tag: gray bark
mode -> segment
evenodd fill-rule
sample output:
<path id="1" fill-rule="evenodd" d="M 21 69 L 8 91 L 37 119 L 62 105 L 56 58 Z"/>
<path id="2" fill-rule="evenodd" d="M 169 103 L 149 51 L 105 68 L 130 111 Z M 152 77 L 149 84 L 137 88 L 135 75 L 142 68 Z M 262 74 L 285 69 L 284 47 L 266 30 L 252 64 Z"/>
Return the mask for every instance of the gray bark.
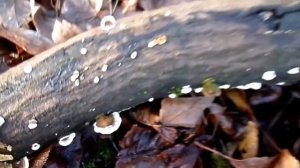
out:
<path id="1" fill-rule="evenodd" d="M 300 65 L 299 53 L 300 49 L 300 42 L 299 23 L 295 19 L 300 20 L 300 8 L 295 5 L 289 6 L 281 1 L 263 2 L 264 4 L 255 1 L 243 2 L 210 0 L 196 2 L 148 12 L 118 21 L 117 27 L 109 33 L 96 29 L 83 33 L 62 44 L 56 46 L 15 67 L 0 75 L 0 116 L 4 117 L 6 121 L 0 129 L 0 141 L 13 146 L 14 154 L 16 158 L 31 152 L 31 144 L 36 143 L 44 145 L 58 138 L 55 133 L 59 136 L 66 134 L 79 125 L 83 125 L 87 121 L 93 120 L 97 114 L 106 112 L 117 111 L 145 102 L 151 97 L 157 98 L 166 96 L 173 86 L 180 87 L 188 84 L 194 87 L 199 87 L 201 81 L 211 76 L 220 84 L 240 85 L 255 81 L 270 84 L 284 81 L 288 84 L 299 80 L 300 76 L 286 74 L 287 70 Z M 146 47 L 150 41 L 158 35 L 166 35 L 167 43 L 150 48 Z M 263 81 L 261 77 L 264 71 L 276 70 L 277 77 L 271 81 Z M 75 70 L 79 71 L 84 77 L 76 87 L 70 78 Z M 265 22 L 260 15 L 261 11 L 274 11 L 274 16 Z M 38 127 L 32 130 L 28 129 L 28 121 L 33 118 L 38 121 Z M 23 68 L 28 65 L 33 66 L 33 71 L 28 74 L 24 73 Z M 130 53 L 137 51 L 137 59 L 130 59 Z M 93 83 L 93 78 L 103 76 L 98 84 Z M 87 55 L 79 54 L 82 47 L 87 49 Z M 109 66 L 106 72 L 100 71 L 104 64 Z M 88 70 L 84 71 L 87 66 Z"/>

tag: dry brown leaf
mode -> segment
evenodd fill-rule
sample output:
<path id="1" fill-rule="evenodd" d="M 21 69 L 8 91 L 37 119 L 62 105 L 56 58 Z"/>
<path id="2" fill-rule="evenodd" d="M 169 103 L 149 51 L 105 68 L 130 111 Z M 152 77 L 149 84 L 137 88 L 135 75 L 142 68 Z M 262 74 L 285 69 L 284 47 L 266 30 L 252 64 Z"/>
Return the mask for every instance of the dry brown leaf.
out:
<path id="1" fill-rule="evenodd" d="M 209 108 L 210 112 L 208 115 L 208 119 L 217 127 L 217 126 L 221 127 L 221 128 L 225 133 L 229 135 L 233 135 L 235 132 L 232 127 L 233 123 L 224 115 L 225 109 L 226 108 L 219 105 L 220 104 L 213 103 L 212 104 Z"/>
<path id="2" fill-rule="evenodd" d="M 252 121 L 249 121 L 245 129 L 245 132 L 243 138 L 240 143 L 238 148 L 241 152 L 244 159 L 251 158 L 256 156 L 258 152 L 258 146 L 259 142 L 258 135 L 259 133 L 258 128 L 256 123 Z"/>
<path id="3" fill-rule="evenodd" d="M 0 25 L 0 37 L 2 37 L 9 40 L 22 48 L 28 53 L 34 55 L 35 55 L 51 47 L 53 45 L 52 44 L 51 40 L 41 36 L 36 32 L 30 30 L 22 29 L 7 29 L 7 28 Z"/>
<path id="4" fill-rule="evenodd" d="M 53 29 L 51 36 L 53 40 L 55 43 L 59 43 L 63 42 L 76 35 L 82 32 L 82 30 L 74 24 L 67 22 L 69 21 L 63 20 L 55 20 L 54 26 Z"/>
<path id="5" fill-rule="evenodd" d="M 166 127 L 158 125 L 153 125 L 152 127 L 156 130 L 165 141 L 171 143 L 169 144 L 174 144 L 176 139 L 178 138 L 178 131 L 174 128 L 170 127 Z"/>
<path id="6" fill-rule="evenodd" d="M 52 145 L 51 145 L 45 149 L 38 154 L 34 159 L 32 163 L 32 164 L 31 168 L 43 168 L 43 167 L 48 159 L 50 153 L 52 148 Z"/>
<path id="7" fill-rule="evenodd" d="M 166 150 L 160 153 L 161 158 L 167 163 L 167 166 L 165 167 L 176 168 L 192 168 L 196 165 L 199 155 L 199 151 L 195 145 L 193 145 L 185 146 L 181 144 L 178 144 L 173 147 Z"/>
<path id="8" fill-rule="evenodd" d="M 273 168 L 300 168 L 300 162 L 293 156 L 292 156 L 288 150 L 284 149 L 276 159 L 275 164 L 274 162 Z"/>
<path id="9" fill-rule="evenodd" d="M 254 112 L 252 110 L 247 100 L 247 97 L 245 91 L 237 89 L 230 89 L 226 90 L 223 90 L 224 95 L 230 99 L 240 111 L 245 113 L 249 119 L 255 120 Z"/>
<path id="10" fill-rule="evenodd" d="M 47 39 L 52 39 L 51 36 L 52 31 L 54 26 L 55 20 L 56 20 L 55 17 L 50 16 L 44 12 L 47 12 L 44 10 L 39 6 L 38 6 L 35 12 L 32 17 L 33 19 L 33 23 L 37 32 L 42 36 L 49 38 Z"/>
<path id="11" fill-rule="evenodd" d="M 194 142 L 195 145 L 201 148 L 211 152 L 225 159 L 227 159 L 234 168 L 273 168 L 272 165 L 272 163 L 274 159 L 274 157 L 254 157 L 246 159 L 240 160 L 232 158 L 221 153 L 202 144 L 198 142 Z"/>
<path id="12" fill-rule="evenodd" d="M 121 7 L 123 8 L 122 11 L 123 15 L 124 14 L 127 12 L 135 12 L 136 10 L 137 5 L 138 1 L 139 0 L 123 0 L 122 3 Z"/>
<path id="13" fill-rule="evenodd" d="M 164 140 L 155 130 L 138 126 L 137 125 L 133 125 L 129 131 L 126 134 L 122 140 L 119 145 L 123 149 L 119 151 L 118 156 L 123 157 L 130 157 L 131 155 L 144 154 L 149 152 L 151 153 L 158 150 L 159 149 L 164 148 L 170 145 L 170 142 Z"/>
<path id="14" fill-rule="evenodd" d="M 137 111 L 135 112 L 130 113 L 134 118 L 136 120 L 141 123 L 142 123 L 146 125 L 154 125 L 159 123 L 159 111 L 158 106 L 151 103 L 146 103 L 148 104 L 144 104 L 137 107 Z"/>
<path id="15" fill-rule="evenodd" d="M 199 156 L 199 150 L 193 145 L 187 146 L 181 145 L 183 144 L 178 144 L 171 148 L 166 149 L 159 153 L 151 153 L 144 155 L 140 154 L 133 157 L 132 158 L 128 157 L 122 158 L 124 157 L 118 157 L 118 162 L 117 160 L 116 167 L 119 168 L 140 168 L 162 168 L 166 167 L 173 168 L 177 167 L 184 168 L 188 168 L 197 167 L 201 168 L 202 166 L 200 161 L 200 164 L 198 160 Z"/>
<path id="16" fill-rule="evenodd" d="M 1 142 L 0 143 L 0 162 L 6 161 L 10 161 L 13 160 L 13 156 L 11 155 L 12 147 L 9 145 L 5 144 Z"/>
<path id="17" fill-rule="evenodd" d="M 251 157 L 253 158 L 243 159 L 244 160 L 231 159 L 229 160 L 231 164 L 234 168 L 272 168 L 271 166 L 272 162 L 274 159 L 274 157 Z"/>
<path id="18" fill-rule="evenodd" d="M 200 125 L 204 115 L 204 110 L 210 106 L 215 98 L 216 97 L 192 97 L 190 98 L 177 98 L 173 99 L 167 98 L 163 99 L 162 102 L 160 112 L 160 121 L 163 125 L 168 126 L 183 127 L 194 128 L 198 125 Z"/>
<path id="19" fill-rule="evenodd" d="M 5 163 L 0 163 L 0 167 L 3 168 L 13 168 L 12 164 L 10 163 L 9 163 L 3 162 Z"/>
<path id="20" fill-rule="evenodd" d="M 27 22 L 28 20 L 27 19 L 29 16 L 30 12 L 30 8 L 29 1 L 19 0 L 4 0 L 6 1 L 1 1 L 0 10 L 0 24 L 5 25 L 3 26 L 9 29 L 15 29 L 23 27 L 23 28 L 26 27 Z"/>

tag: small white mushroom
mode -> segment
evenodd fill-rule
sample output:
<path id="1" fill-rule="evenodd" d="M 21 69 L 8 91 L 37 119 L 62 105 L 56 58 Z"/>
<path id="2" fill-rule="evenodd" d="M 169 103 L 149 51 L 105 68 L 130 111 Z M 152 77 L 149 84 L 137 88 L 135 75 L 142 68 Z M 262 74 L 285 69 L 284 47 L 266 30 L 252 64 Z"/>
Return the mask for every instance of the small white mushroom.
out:
<path id="1" fill-rule="evenodd" d="M 80 52 L 82 55 L 86 55 L 87 53 L 87 49 L 86 48 L 82 48 L 81 47 Z"/>
<path id="2" fill-rule="evenodd" d="M 252 89 L 256 90 L 261 89 L 262 85 L 262 83 L 256 82 L 251 82 L 253 83 L 246 84 L 245 87 L 247 89 Z"/>
<path id="3" fill-rule="evenodd" d="M 300 68 L 299 67 L 295 67 L 287 71 L 287 73 L 293 75 L 294 74 L 298 74 L 300 72 Z"/>
<path id="4" fill-rule="evenodd" d="M 229 84 L 225 84 L 218 87 L 221 89 L 229 89 L 230 87 L 230 85 Z"/>
<path id="5" fill-rule="evenodd" d="M 262 78 L 263 79 L 268 81 L 272 80 L 276 78 L 276 72 L 274 71 L 267 71 L 263 73 Z"/>
<path id="6" fill-rule="evenodd" d="M 239 85 L 234 88 L 240 89 L 243 90 L 249 89 L 244 85 Z"/>
<path id="7" fill-rule="evenodd" d="M 0 117 L 0 127 L 5 123 L 5 119 L 1 116 Z"/>
<path id="8" fill-rule="evenodd" d="M 78 70 L 76 70 L 74 71 L 72 76 L 75 76 L 77 79 L 79 77 L 80 73 Z"/>
<path id="9" fill-rule="evenodd" d="M 182 95 L 183 94 L 187 94 L 191 92 L 192 90 L 191 86 L 189 85 L 185 85 L 187 86 L 183 86 L 181 90 Z"/>
<path id="10" fill-rule="evenodd" d="M 74 81 L 75 83 L 76 79 L 79 79 L 77 78 L 81 75 L 80 74 L 78 70 L 75 70 L 72 75 L 70 79 L 73 83 Z"/>
<path id="11" fill-rule="evenodd" d="M 77 80 L 76 76 L 72 75 L 70 79 L 72 82 L 75 82 L 76 78 Z"/>
<path id="12" fill-rule="evenodd" d="M 148 99 L 148 102 L 153 102 L 154 100 L 154 98 L 152 97 Z"/>
<path id="13" fill-rule="evenodd" d="M 270 34 L 274 32 L 275 31 L 270 30 L 263 33 L 266 34 Z"/>
<path id="14" fill-rule="evenodd" d="M 68 135 L 60 138 L 59 140 L 59 144 L 62 146 L 67 146 L 71 144 L 73 140 L 76 136 L 76 134 L 74 133 L 72 133 Z"/>
<path id="15" fill-rule="evenodd" d="M 82 75 L 84 74 L 80 75 L 79 79 L 82 81 L 83 79 L 84 81 L 84 75 Z"/>
<path id="16" fill-rule="evenodd" d="M 25 64 L 23 71 L 24 69 L 24 72 L 28 74 L 31 73 L 32 69 L 32 66 L 28 64 L 26 66 Z"/>
<path id="17" fill-rule="evenodd" d="M 31 149 L 35 151 L 39 149 L 40 148 L 40 144 L 36 143 L 32 144 L 32 145 Z"/>
<path id="18" fill-rule="evenodd" d="M 99 84 L 100 78 L 97 76 L 96 76 L 93 81 L 93 83 L 97 84 L 98 82 Z"/>
<path id="19" fill-rule="evenodd" d="M 177 97 L 178 96 L 174 93 L 172 93 L 168 95 L 169 98 L 173 98 L 172 99 Z"/>
<path id="20" fill-rule="evenodd" d="M 116 24 L 116 20 L 115 20 L 114 16 L 108 15 L 110 16 L 107 16 L 103 17 L 100 23 L 100 26 L 102 30 L 108 31 L 114 28 Z"/>
<path id="21" fill-rule="evenodd" d="M 201 87 L 197 88 L 195 88 L 194 91 L 195 93 L 199 93 L 202 92 L 203 88 Z"/>
<path id="22" fill-rule="evenodd" d="M 106 72 L 108 68 L 108 65 L 106 64 L 102 66 L 101 70 L 102 72 Z"/>
<path id="23" fill-rule="evenodd" d="M 74 83 L 75 86 L 79 86 L 80 84 L 80 83 L 79 79 L 76 79 Z"/>
<path id="24" fill-rule="evenodd" d="M 130 57 L 132 58 L 130 59 L 135 59 L 137 56 L 137 51 L 133 51 L 135 52 L 131 53 Z"/>
<path id="25" fill-rule="evenodd" d="M 286 82 L 279 82 L 275 84 L 281 86 L 286 84 L 284 83 Z"/>
<path id="26" fill-rule="evenodd" d="M 29 120 L 28 128 L 30 129 L 34 129 L 38 126 L 37 121 L 38 120 L 32 119 Z"/>
<path id="27" fill-rule="evenodd" d="M 110 114 L 110 117 L 114 117 L 112 118 L 113 122 L 111 125 L 109 125 L 102 127 L 97 125 L 97 121 L 93 124 L 94 130 L 94 132 L 104 134 L 111 134 L 116 131 L 120 127 L 122 120 L 119 113 L 117 112 L 112 112 L 114 113 Z"/>

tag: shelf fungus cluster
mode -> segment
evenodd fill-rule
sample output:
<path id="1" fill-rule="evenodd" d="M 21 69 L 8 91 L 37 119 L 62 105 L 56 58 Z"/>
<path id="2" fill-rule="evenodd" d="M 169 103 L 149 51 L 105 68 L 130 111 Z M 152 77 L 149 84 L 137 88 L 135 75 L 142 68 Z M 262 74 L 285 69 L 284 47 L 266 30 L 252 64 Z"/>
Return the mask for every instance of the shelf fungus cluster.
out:
<path id="1" fill-rule="evenodd" d="M 94 128 L 94 130 L 96 133 L 107 134 L 111 134 L 116 131 L 120 127 L 122 120 L 119 113 L 118 112 L 114 112 L 108 115 L 102 114 L 101 114 L 96 118 L 96 122 L 93 124 Z"/>

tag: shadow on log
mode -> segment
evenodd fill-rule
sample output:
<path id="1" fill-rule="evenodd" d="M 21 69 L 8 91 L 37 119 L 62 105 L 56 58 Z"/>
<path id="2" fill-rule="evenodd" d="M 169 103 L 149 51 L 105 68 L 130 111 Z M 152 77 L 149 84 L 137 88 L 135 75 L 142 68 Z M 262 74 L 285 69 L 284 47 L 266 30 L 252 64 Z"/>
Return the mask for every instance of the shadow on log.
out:
<path id="1" fill-rule="evenodd" d="M 292 19 L 300 19 L 300 7 L 295 5 L 290 6 L 274 1 L 263 4 L 255 2 L 249 2 L 223 1 L 220 5 L 218 0 L 210 0 L 206 1 L 199 1 L 156 11 L 148 12 L 118 21 L 117 27 L 109 33 L 94 29 L 79 35 L 62 44 L 56 46 L 15 67 L 0 75 L 0 116 L 4 117 L 6 122 L 0 129 L 0 141 L 13 146 L 13 151 L 16 158 L 31 152 L 31 144 L 36 143 L 44 145 L 69 132 L 77 126 L 94 119 L 97 114 L 107 112 L 118 111 L 145 102 L 151 97 L 165 97 L 173 86 L 180 87 L 188 84 L 194 87 L 198 86 L 202 80 L 208 77 L 214 77 L 219 84 L 230 84 L 234 86 L 251 82 L 261 82 L 269 84 L 280 82 L 292 83 L 300 79 L 300 76 L 287 74 L 287 70 L 300 65 L 299 53 L 300 49 L 300 28 L 297 22 Z M 167 43 L 149 48 L 148 43 L 159 35 L 166 35 Z M 264 71 L 275 70 L 277 77 L 271 81 L 262 81 L 261 77 Z M 70 79 L 74 71 L 79 71 L 82 76 L 78 86 Z M 37 128 L 30 130 L 28 126 L 30 119 L 35 119 L 39 122 Z M 271 17 L 267 19 L 261 16 L 262 12 L 271 12 Z M 27 66 L 32 66 L 32 71 L 26 74 L 23 69 Z M 136 51 L 138 56 L 134 59 L 130 59 L 130 54 Z M 84 56 L 80 52 L 80 48 L 86 48 L 87 52 Z M 95 77 L 101 78 L 98 84 L 93 82 Z M 103 71 L 102 67 L 108 65 L 107 71 Z"/>

